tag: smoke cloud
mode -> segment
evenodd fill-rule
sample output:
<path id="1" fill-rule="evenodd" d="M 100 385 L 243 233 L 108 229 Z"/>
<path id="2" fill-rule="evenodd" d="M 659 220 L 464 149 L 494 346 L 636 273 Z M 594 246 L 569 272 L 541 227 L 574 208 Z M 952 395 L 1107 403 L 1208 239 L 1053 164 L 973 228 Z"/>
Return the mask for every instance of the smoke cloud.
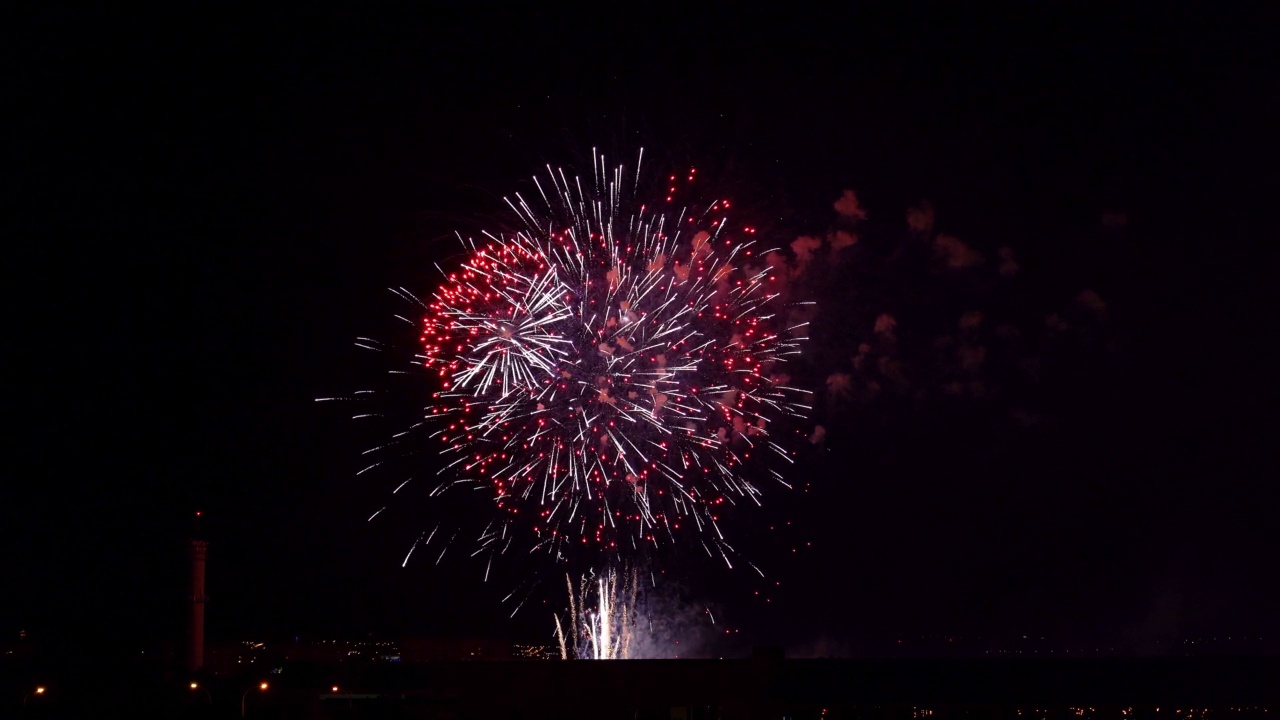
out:
<path id="1" fill-rule="evenodd" d="M 855 233 L 855 227 L 868 216 L 854 190 L 846 190 L 834 202 L 833 227 L 826 233 L 800 236 L 791 243 L 792 261 L 778 253 L 767 260 L 772 267 L 785 268 L 790 298 L 813 298 L 817 305 L 805 313 L 793 313 L 793 322 L 812 321 L 813 355 L 823 360 L 815 375 L 831 417 L 857 421 L 868 403 L 877 403 L 877 413 L 865 417 L 902 416 L 929 410 L 934 399 L 979 401 L 1009 422 L 1025 425 L 1038 424 L 1045 416 L 1038 387 L 1046 381 L 1046 370 L 1063 365 L 1045 362 L 1046 354 L 1062 352 L 1068 346 L 1113 347 L 1096 339 L 1106 336 L 1107 303 L 1094 289 L 1085 289 L 1046 306 L 1020 280 L 1025 271 L 1013 247 L 1005 244 L 992 251 L 993 261 L 989 266 L 977 246 L 938 229 L 939 217 L 933 204 L 925 200 L 906 210 L 903 235 Z M 826 421 L 821 435 L 837 431 Z M 895 397 L 899 404 L 884 404 Z"/>
<path id="2" fill-rule="evenodd" d="M 851 190 L 846 189 L 838 200 L 834 203 L 834 207 L 837 213 L 845 218 L 856 220 L 866 220 L 867 214 L 861 207 L 855 192 Z"/>

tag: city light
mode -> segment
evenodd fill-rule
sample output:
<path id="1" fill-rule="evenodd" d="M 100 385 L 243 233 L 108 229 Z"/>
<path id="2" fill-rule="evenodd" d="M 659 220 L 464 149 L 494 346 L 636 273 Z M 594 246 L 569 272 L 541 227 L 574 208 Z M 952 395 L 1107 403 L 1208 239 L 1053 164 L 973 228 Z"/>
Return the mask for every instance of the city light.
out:
<path id="1" fill-rule="evenodd" d="M 259 683 L 259 688 L 262 692 L 267 690 L 269 686 L 268 682 L 264 681 L 263 681 Z"/>

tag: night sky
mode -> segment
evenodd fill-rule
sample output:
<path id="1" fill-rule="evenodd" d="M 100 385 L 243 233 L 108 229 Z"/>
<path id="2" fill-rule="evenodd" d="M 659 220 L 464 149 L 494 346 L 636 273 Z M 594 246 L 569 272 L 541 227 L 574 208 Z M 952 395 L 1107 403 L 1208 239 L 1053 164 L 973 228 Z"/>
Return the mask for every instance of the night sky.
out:
<path id="1" fill-rule="evenodd" d="M 978 15 L 956 8 L 830 12 L 618 8 L 469 12 L 451 4 L 406 15 L 320 10 L 237 13 L 195 4 L 148 16 L 49 9 L 6 20 L 5 246 L 3 595 L 0 631 L 160 643 L 181 635 L 191 517 L 201 509 L 210 546 L 209 621 L 213 638 L 441 635 L 550 639 L 549 605 L 508 621 L 503 586 L 482 584 L 476 564 L 399 564 L 425 522 L 410 505 L 368 524 L 387 487 L 354 476 L 368 438 L 315 398 L 360 388 L 372 371 L 351 340 L 388 327 L 390 284 L 428 292 L 451 235 L 507 220 L 501 200 L 547 164 L 581 167 L 594 145 L 625 161 L 642 145 L 657 166 L 694 165 L 764 216 L 781 244 L 836 227 L 835 200 L 852 188 L 869 218 L 858 230 L 866 243 L 903 236 L 907 209 L 924 199 L 935 207 L 938 228 L 993 258 L 1002 245 L 1017 251 L 1025 308 L 1037 321 L 1091 288 L 1107 303 L 1092 350 L 1043 351 L 1062 367 L 1038 392 L 1044 423 L 1014 425 L 1003 401 L 920 409 L 888 399 L 823 407 L 828 439 L 801 464 L 811 491 L 780 499 L 768 517 L 796 528 L 767 556 L 780 582 L 766 607 L 743 580 L 712 565 L 681 580 L 751 643 L 874 654 L 901 637 L 1046 635 L 1064 646 L 1121 646 L 1140 653 L 1183 638 L 1250 633 L 1277 650 L 1276 518 L 1274 315 L 1269 286 L 1276 272 L 1275 159 L 1269 148 L 1277 102 L 1273 16 L 1180 4 L 1143 11 L 1057 9 Z M 869 279 L 879 295 L 850 301 L 851 318 L 910 303 L 887 278 Z M 921 318 L 970 309 L 944 295 L 922 298 Z M 851 338 L 827 337 L 828 356 Z"/>

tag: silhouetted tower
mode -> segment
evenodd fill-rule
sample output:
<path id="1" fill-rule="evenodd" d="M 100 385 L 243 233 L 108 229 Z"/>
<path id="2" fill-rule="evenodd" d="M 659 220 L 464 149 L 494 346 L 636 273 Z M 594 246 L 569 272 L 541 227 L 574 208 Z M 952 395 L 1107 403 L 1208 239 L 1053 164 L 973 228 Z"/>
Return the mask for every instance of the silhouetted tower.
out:
<path id="1" fill-rule="evenodd" d="M 207 542 L 201 538 L 199 528 L 200 513 L 196 512 L 197 522 L 196 532 L 190 543 L 191 555 L 191 609 L 189 635 L 190 640 L 188 670 L 194 674 L 204 667 L 204 621 L 206 597 L 205 592 L 205 571 L 207 551 Z"/>

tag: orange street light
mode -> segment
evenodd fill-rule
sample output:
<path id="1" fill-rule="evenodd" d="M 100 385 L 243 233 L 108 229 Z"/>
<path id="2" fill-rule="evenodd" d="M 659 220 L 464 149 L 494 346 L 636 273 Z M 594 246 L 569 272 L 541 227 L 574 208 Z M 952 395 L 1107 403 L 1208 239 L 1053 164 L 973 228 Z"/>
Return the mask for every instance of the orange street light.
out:
<path id="1" fill-rule="evenodd" d="M 252 688 L 248 688 L 242 695 L 241 702 L 241 718 L 245 717 L 246 713 L 246 705 L 247 695 L 251 692 Z M 269 683 L 266 681 L 261 681 L 258 685 L 258 689 L 264 693 L 269 687 Z"/>
<path id="2" fill-rule="evenodd" d="M 206 695 L 206 699 L 211 706 L 212 703 L 212 697 L 210 692 L 207 688 L 203 688 L 198 682 L 193 680 L 189 683 L 189 687 L 192 692 L 201 692 Z"/>

